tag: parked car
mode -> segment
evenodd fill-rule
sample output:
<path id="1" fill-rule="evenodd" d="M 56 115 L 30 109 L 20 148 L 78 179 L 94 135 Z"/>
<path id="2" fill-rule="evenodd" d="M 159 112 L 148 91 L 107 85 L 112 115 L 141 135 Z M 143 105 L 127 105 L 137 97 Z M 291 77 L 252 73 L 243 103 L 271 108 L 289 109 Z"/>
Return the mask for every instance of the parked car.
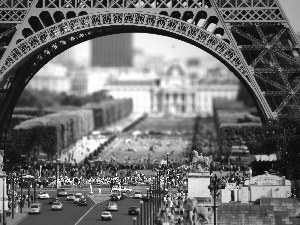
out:
<path id="1" fill-rule="evenodd" d="M 69 200 L 74 201 L 75 195 L 74 193 L 67 193 L 67 201 L 71 201 Z"/>
<path id="2" fill-rule="evenodd" d="M 136 206 L 130 206 L 128 210 L 128 215 L 130 215 L 135 214 L 133 215 L 138 215 L 139 212 L 139 208 Z"/>
<path id="3" fill-rule="evenodd" d="M 62 210 L 63 208 L 63 204 L 60 202 L 58 201 L 53 203 L 51 208 L 53 209 L 51 210 Z"/>
<path id="4" fill-rule="evenodd" d="M 57 196 L 60 197 L 66 197 L 68 193 L 67 193 L 66 189 L 65 189 L 61 188 L 63 189 L 58 189 L 57 192 Z"/>
<path id="5" fill-rule="evenodd" d="M 81 206 L 87 206 L 87 199 L 85 197 L 81 197 L 78 202 L 78 205 Z"/>
<path id="6" fill-rule="evenodd" d="M 84 197 L 82 193 L 76 193 L 74 199 L 74 203 L 78 203 L 79 199 L 82 197 Z"/>
<path id="7" fill-rule="evenodd" d="M 51 197 L 49 200 L 49 204 L 53 204 L 53 203 L 58 201 L 58 198 L 56 197 Z"/>
<path id="8" fill-rule="evenodd" d="M 41 213 L 41 204 L 39 203 L 35 203 L 31 204 L 29 213 L 32 214 L 37 214 Z"/>
<path id="9" fill-rule="evenodd" d="M 134 196 L 133 194 L 133 198 L 141 199 L 142 197 L 142 193 L 139 191 L 135 191 Z"/>
<path id="10" fill-rule="evenodd" d="M 110 212 L 108 211 L 103 211 L 101 215 L 101 220 L 112 220 L 112 216 Z"/>
<path id="11" fill-rule="evenodd" d="M 111 211 L 118 211 L 118 208 L 116 203 L 108 203 L 106 209 L 106 210 Z"/>
<path id="12" fill-rule="evenodd" d="M 50 197 L 48 193 L 46 192 L 39 192 L 38 197 L 40 199 L 49 199 Z"/>

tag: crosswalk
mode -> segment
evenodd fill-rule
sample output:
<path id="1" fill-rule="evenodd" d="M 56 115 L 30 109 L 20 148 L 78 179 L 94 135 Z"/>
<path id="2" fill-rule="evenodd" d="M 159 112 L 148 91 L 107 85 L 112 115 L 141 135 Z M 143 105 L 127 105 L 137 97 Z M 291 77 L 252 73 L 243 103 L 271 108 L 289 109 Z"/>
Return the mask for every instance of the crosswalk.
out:
<path id="1" fill-rule="evenodd" d="M 101 193 L 100 195 L 97 189 L 97 192 L 94 192 L 87 195 L 96 203 L 100 203 L 104 201 L 109 200 L 109 198 L 111 194 L 110 189 L 108 188 L 103 188 L 101 189 Z"/>

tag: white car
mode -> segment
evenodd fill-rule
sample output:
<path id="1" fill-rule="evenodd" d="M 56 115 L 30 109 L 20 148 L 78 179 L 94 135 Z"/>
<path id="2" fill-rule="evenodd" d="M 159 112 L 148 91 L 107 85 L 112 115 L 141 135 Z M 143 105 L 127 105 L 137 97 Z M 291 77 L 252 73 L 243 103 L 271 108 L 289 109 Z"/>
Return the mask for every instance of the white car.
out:
<path id="1" fill-rule="evenodd" d="M 103 211 L 101 215 L 101 220 L 112 220 L 112 216 L 110 212 L 108 211 Z"/>
<path id="2" fill-rule="evenodd" d="M 111 211 L 118 211 L 118 208 L 116 203 L 108 203 L 106 209 L 106 210 Z"/>
<path id="3" fill-rule="evenodd" d="M 111 190 L 112 194 L 113 193 L 117 192 L 122 193 L 120 192 L 131 193 L 132 191 L 133 190 L 124 186 L 113 186 Z"/>
<path id="4" fill-rule="evenodd" d="M 74 203 L 78 203 L 80 198 L 84 197 L 82 193 L 76 193 L 74 199 Z"/>
<path id="5" fill-rule="evenodd" d="M 135 191 L 133 198 L 141 199 L 142 197 L 142 193 L 139 191 Z"/>
<path id="6" fill-rule="evenodd" d="M 29 213 L 32 214 L 37 214 L 41 213 L 41 204 L 39 203 L 35 203 L 31 204 Z"/>
<path id="7" fill-rule="evenodd" d="M 48 193 L 46 192 L 41 192 L 38 194 L 38 198 L 41 199 L 49 199 L 50 197 Z"/>
<path id="8" fill-rule="evenodd" d="M 62 210 L 63 206 L 63 204 L 61 202 L 57 201 L 58 202 L 54 202 L 52 205 L 52 210 Z"/>
<path id="9" fill-rule="evenodd" d="M 70 200 L 74 201 L 75 195 L 74 193 L 68 193 L 67 196 L 67 201 L 71 201 Z"/>

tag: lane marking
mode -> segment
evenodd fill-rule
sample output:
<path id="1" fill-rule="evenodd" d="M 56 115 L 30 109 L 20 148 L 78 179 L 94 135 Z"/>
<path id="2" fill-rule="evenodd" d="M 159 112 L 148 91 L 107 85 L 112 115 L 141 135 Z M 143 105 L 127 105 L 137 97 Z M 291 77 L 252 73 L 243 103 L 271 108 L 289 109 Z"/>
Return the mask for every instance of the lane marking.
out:
<path id="1" fill-rule="evenodd" d="M 98 204 L 94 204 L 81 218 L 73 225 L 77 225 L 89 212 Z"/>
<path id="2" fill-rule="evenodd" d="M 91 197 L 95 197 L 94 196 L 90 196 L 88 193 L 87 196 L 96 204 L 98 203 Z"/>

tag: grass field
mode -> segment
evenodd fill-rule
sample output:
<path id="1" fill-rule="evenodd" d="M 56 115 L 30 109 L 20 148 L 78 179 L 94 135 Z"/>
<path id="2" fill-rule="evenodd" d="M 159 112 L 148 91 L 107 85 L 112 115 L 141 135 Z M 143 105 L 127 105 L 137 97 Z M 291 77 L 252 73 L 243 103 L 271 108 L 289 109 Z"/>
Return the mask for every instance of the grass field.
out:
<path id="1" fill-rule="evenodd" d="M 169 152 L 168 160 L 172 162 L 172 161 L 181 163 L 184 159 L 185 152 L 191 143 L 195 118 L 146 118 L 134 127 L 132 130 L 125 133 L 119 134 L 117 138 L 100 156 L 110 160 L 113 156 L 120 162 L 124 162 L 125 158 L 129 158 L 133 162 L 145 163 L 149 160 L 152 164 L 154 161 L 158 162 L 162 159 L 166 159 Z M 172 131 L 170 132 L 180 131 L 185 134 L 179 135 L 154 135 L 142 136 L 135 139 L 131 133 L 135 130 L 139 130 L 143 132 L 148 130 L 157 131 Z M 128 149 L 134 149 L 134 151 L 128 151 Z M 155 151 L 150 151 L 151 147 Z"/>

